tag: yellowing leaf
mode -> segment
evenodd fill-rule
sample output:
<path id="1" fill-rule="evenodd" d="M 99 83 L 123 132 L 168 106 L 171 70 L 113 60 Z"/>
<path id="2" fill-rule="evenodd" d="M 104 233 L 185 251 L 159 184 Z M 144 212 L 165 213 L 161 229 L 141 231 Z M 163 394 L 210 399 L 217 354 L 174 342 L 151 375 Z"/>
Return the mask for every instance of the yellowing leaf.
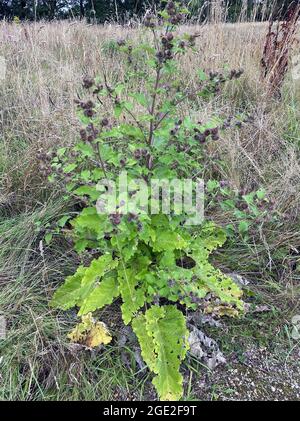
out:
<path id="1" fill-rule="evenodd" d="M 103 344 L 105 345 L 111 342 L 112 338 L 105 324 L 101 321 L 97 321 L 92 317 L 92 313 L 88 313 L 82 317 L 82 321 L 68 334 L 68 337 L 72 342 L 81 344 L 91 348 L 93 348 Z"/>
<path id="2" fill-rule="evenodd" d="M 91 330 L 86 340 L 86 345 L 93 348 L 103 344 L 105 345 L 111 342 L 112 338 L 109 333 L 107 329 L 105 324 L 102 322 L 98 322 Z"/>
<path id="3" fill-rule="evenodd" d="M 238 317 L 240 313 L 238 310 L 230 305 L 219 305 L 213 306 L 215 305 L 210 305 L 206 307 L 204 311 L 207 314 L 213 314 L 220 317 L 226 316 L 231 317 Z"/>

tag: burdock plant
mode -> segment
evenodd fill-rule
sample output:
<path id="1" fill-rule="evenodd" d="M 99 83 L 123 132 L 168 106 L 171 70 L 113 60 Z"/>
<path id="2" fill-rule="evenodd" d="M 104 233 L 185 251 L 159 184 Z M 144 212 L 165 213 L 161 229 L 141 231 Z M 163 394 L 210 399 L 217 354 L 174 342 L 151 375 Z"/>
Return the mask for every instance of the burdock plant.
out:
<path id="1" fill-rule="evenodd" d="M 203 167 L 206 143 L 218 141 L 224 121 L 220 117 L 206 123 L 195 122 L 188 116 L 180 115 L 179 105 L 184 102 L 188 103 L 215 94 L 226 81 L 237 77 L 237 73 L 207 75 L 200 70 L 197 87 L 191 87 L 179 70 L 178 59 L 194 48 L 197 35 L 179 35 L 175 30 L 188 12 L 176 3 L 169 1 L 166 7 L 157 17 L 148 13 L 144 19 L 145 28 L 152 35 L 151 42 L 134 46 L 129 41 L 121 40 L 117 45 L 127 67 L 126 83 L 113 83 L 105 73 L 100 79 L 85 77 L 83 85 L 87 92 L 87 101 L 77 101 L 82 126 L 79 138 L 75 146 L 58 150 L 52 164 L 54 173 L 50 178 L 62 181 L 70 195 L 79 199 L 81 209 L 77 216 L 69 221 L 69 234 L 74 242 L 74 248 L 78 254 L 87 253 L 91 256 L 89 265 L 81 265 L 54 294 L 51 306 L 65 310 L 75 306 L 82 320 L 71 334 L 71 339 L 91 347 L 112 340 L 104 324 L 93 319 L 93 313 L 115 301 L 119 302 L 124 323 L 131 324 L 139 342 L 143 359 L 154 375 L 153 382 L 160 398 L 164 400 L 177 400 L 183 395 L 183 382 L 180 366 L 189 348 L 185 314 L 187 309 L 219 314 L 238 315 L 242 310 L 241 291 L 235 283 L 209 262 L 209 256 L 213 250 L 222 245 L 226 239 L 224 231 L 209 221 L 192 227 L 186 223 L 190 216 L 187 211 L 177 212 L 172 206 L 168 215 L 160 209 L 154 214 L 145 212 L 138 206 L 131 212 L 125 212 L 126 199 L 121 199 L 117 208 L 109 214 L 101 213 L 97 207 L 100 192 L 96 185 L 104 178 L 115 182 L 121 171 L 126 172 L 129 183 L 139 178 L 149 183 L 152 179 L 169 181 L 187 178 L 193 181 Z M 136 183 L 129 193 L 131 200 L 137 200 L 141 191 Z M 107 101 L 112 104 L 113 115 L 107 111 Z"/>

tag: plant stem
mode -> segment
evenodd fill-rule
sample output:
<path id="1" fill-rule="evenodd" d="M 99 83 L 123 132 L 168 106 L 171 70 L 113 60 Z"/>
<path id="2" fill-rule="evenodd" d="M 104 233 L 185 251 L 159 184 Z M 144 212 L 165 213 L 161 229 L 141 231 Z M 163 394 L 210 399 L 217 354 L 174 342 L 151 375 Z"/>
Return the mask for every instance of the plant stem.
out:
<path id="1" fill-rule="evenodd" d="M 152 98 L 152 102 L 150 110 L 150 116 L 152 117 L 150 123 L 149 133 L 148 144 L 150 146 L 152 146 L 153 140 L 153 134 L 155 127 L 153 119 L 154 119 L 154 114 L 156 102 L 157 94 L 157 90 L 159 85 L 161 73 L 162 66 L 159 64 L 157 68 L 156 75 L 155 83 L 154 86 L 154 90 Z"/>

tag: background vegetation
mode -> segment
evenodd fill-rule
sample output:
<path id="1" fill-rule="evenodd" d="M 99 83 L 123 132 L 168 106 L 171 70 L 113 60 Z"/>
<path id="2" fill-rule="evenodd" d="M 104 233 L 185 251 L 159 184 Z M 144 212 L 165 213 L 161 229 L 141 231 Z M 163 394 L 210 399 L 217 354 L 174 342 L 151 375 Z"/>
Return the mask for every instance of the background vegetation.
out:
<path id="1" fill-rule="evenodd" d="M 140 0 L 2 0 L 0 6 L 0 18 L 14 19 L 15 16 L 22 20 L 36 20 L 43 19 L 52 20 L 56 18 L 82 18 L 84 17 L 102 22 L 110 20 L 119 21 L 125 21 L 132 17 L 141 17 L 148 8 L 158 8 L 167 1 L 157 0 L 148 0 L 144 1 Z M 227 20 L 234 21 L 242 14 L 249 18 L 254 12 L 256 20 L 265 19 L 267 15 L 271 12 L 281 18 L 285 15 L 292 0 L 222 0 L 222 7 L 227 10 L 226 17 Z M 182 0 L 181 2 L 189 7 L 191 11 L 191 17 L 203 20 L 207 19 L 211 11 L 219 2 L 215 0 Z"/>

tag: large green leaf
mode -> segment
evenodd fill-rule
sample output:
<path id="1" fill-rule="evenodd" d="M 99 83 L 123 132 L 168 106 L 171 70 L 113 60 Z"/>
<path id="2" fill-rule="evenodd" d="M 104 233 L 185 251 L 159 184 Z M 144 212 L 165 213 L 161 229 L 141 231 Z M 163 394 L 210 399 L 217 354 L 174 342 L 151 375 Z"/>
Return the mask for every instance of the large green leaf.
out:
<path id="1" fill-rule="evenodd" d="M 156 240 L 152 243 L 153 249 L 154 251 L 158 252 L 167 251 L 171 251 L 177 249 L 183 249 L 187 247 L 188 243 L 183 239 L 181 235 L 173 231 L 160 230 L 157 234 Z"/>
<path id="2" fill-rule="evenodd" d="M 157 370 L 156 365 L 157 356 L 155 352 L 155 346 L 152 337 L 148 333 L 146 327 L 146 320 L 145 315 L 141 314 L 133 319 L 132 323 L 132 327 L 138 339 L 139 343 L 141 347 L 141 353 L 142 357 L 148 366 L 150 370 L 156 373 Z"/>
<path id="3" fill-rule="evenodd" d="M 75 274 L 66 278 L 65 282 L 54 294 L 50 303 L 51 306 L 65 310 L 75 306 L 80 299 L 82 294 L 82 289 L 81 282 L 86 270 L 86 268 L 82 266 L 79 266 Z"/>
<path id="4" fill-rule="evenodd" d="M 77 232 L 83 231 L 85 234 L 90 230 L 94 232 L 103 236 L 103 232 L 107 231 L 106 230 L 107 224 L 108 219 L 107 219 L 106 215 L 99 215 L 96 208 L 90 207 L 84 209 L 79 216 L 78 216 L 71 222 Z"/>
<path id="5" fill-rule="evenodd" d="M 117 278 L 116 276 L 109 276 L 103 279 L 98 286 L 95 287 L 92 291 L 85 299 L 82 303 L 78 314 L 80 316 L 104 307 L 104 306 L 112 303 L 114 298 L 116 298 L 119 294 Z"/>
<path id="6" fill-rule="evenodd" d="M 220 227 L 215 226 L 215 223 L 209 222 L 202 227 L 201 231 L 193 241 L 190 246 L 191 249 L 195 250 L 196 253 L 203 253 L 203 258 L 207 258 L 211 253 L 215 249 L 223 245 L 226 240 L 226 235 L 225 230 Z"/>
<path id="7" fill-rule="evenodd" d="M 187 339 L 188 333 L 183 314 L 174 306 L 166 306 L 160 307 L 155 305 L 146 311 L 145 315 L 139 316 L 133 321 L 133 328 L 138 338 L 141 348 L 143 358 L 149 367 L 156 375 L 153 381 L 161 400 L 177 400 L 181 398 L 183 393 L 183 378 L 179 371 L 181 362 L 185 357 L 188 347 Z"/>
<path id="8" fill-rule="evenodd" d="M 122 317 L 125 324 L 129 323 L 134 315 L 143 305 L 145 301 L 145 293 L 143 288 L 139 287 L 139 282 L 136 276 L 136 272 L 131 268 L 126 268 L 124 267 L 118 271 L 119 289 L 122 297 L 123 303 L 121 307 L 122 311 Z"/>
<path id="9" fill-rule="evenodd" d="M 89 286 L 93 285 L 95 281 L 100 280 L 100 279 L 104 274 L 105 273 L 113 269 L 117 266 L 118 262 L 117 260 L 113 260 L 110 254 L 100 256 L 98 259 L 94 259 L 86 270 L 86 271 L 82 280 L 82 285 L 83 287 L 87 285 Z"/>
<path id="10" fill-rule="evenodd" d="M 77 305 L 81 305 L 89 294 L 90 294 L 96 285 L 96 282 L 102 278 L 104 274 L 115 268 L 118 264 L 118 260 L 113 260 L 110 254 L 104 255 L 92 261 L 89 267 L 80 266 L 74 275 L 67 277 L 66 281 L 55 293 L 51 302 L 51 306 L 63 309 L 67 309 Z"/>

